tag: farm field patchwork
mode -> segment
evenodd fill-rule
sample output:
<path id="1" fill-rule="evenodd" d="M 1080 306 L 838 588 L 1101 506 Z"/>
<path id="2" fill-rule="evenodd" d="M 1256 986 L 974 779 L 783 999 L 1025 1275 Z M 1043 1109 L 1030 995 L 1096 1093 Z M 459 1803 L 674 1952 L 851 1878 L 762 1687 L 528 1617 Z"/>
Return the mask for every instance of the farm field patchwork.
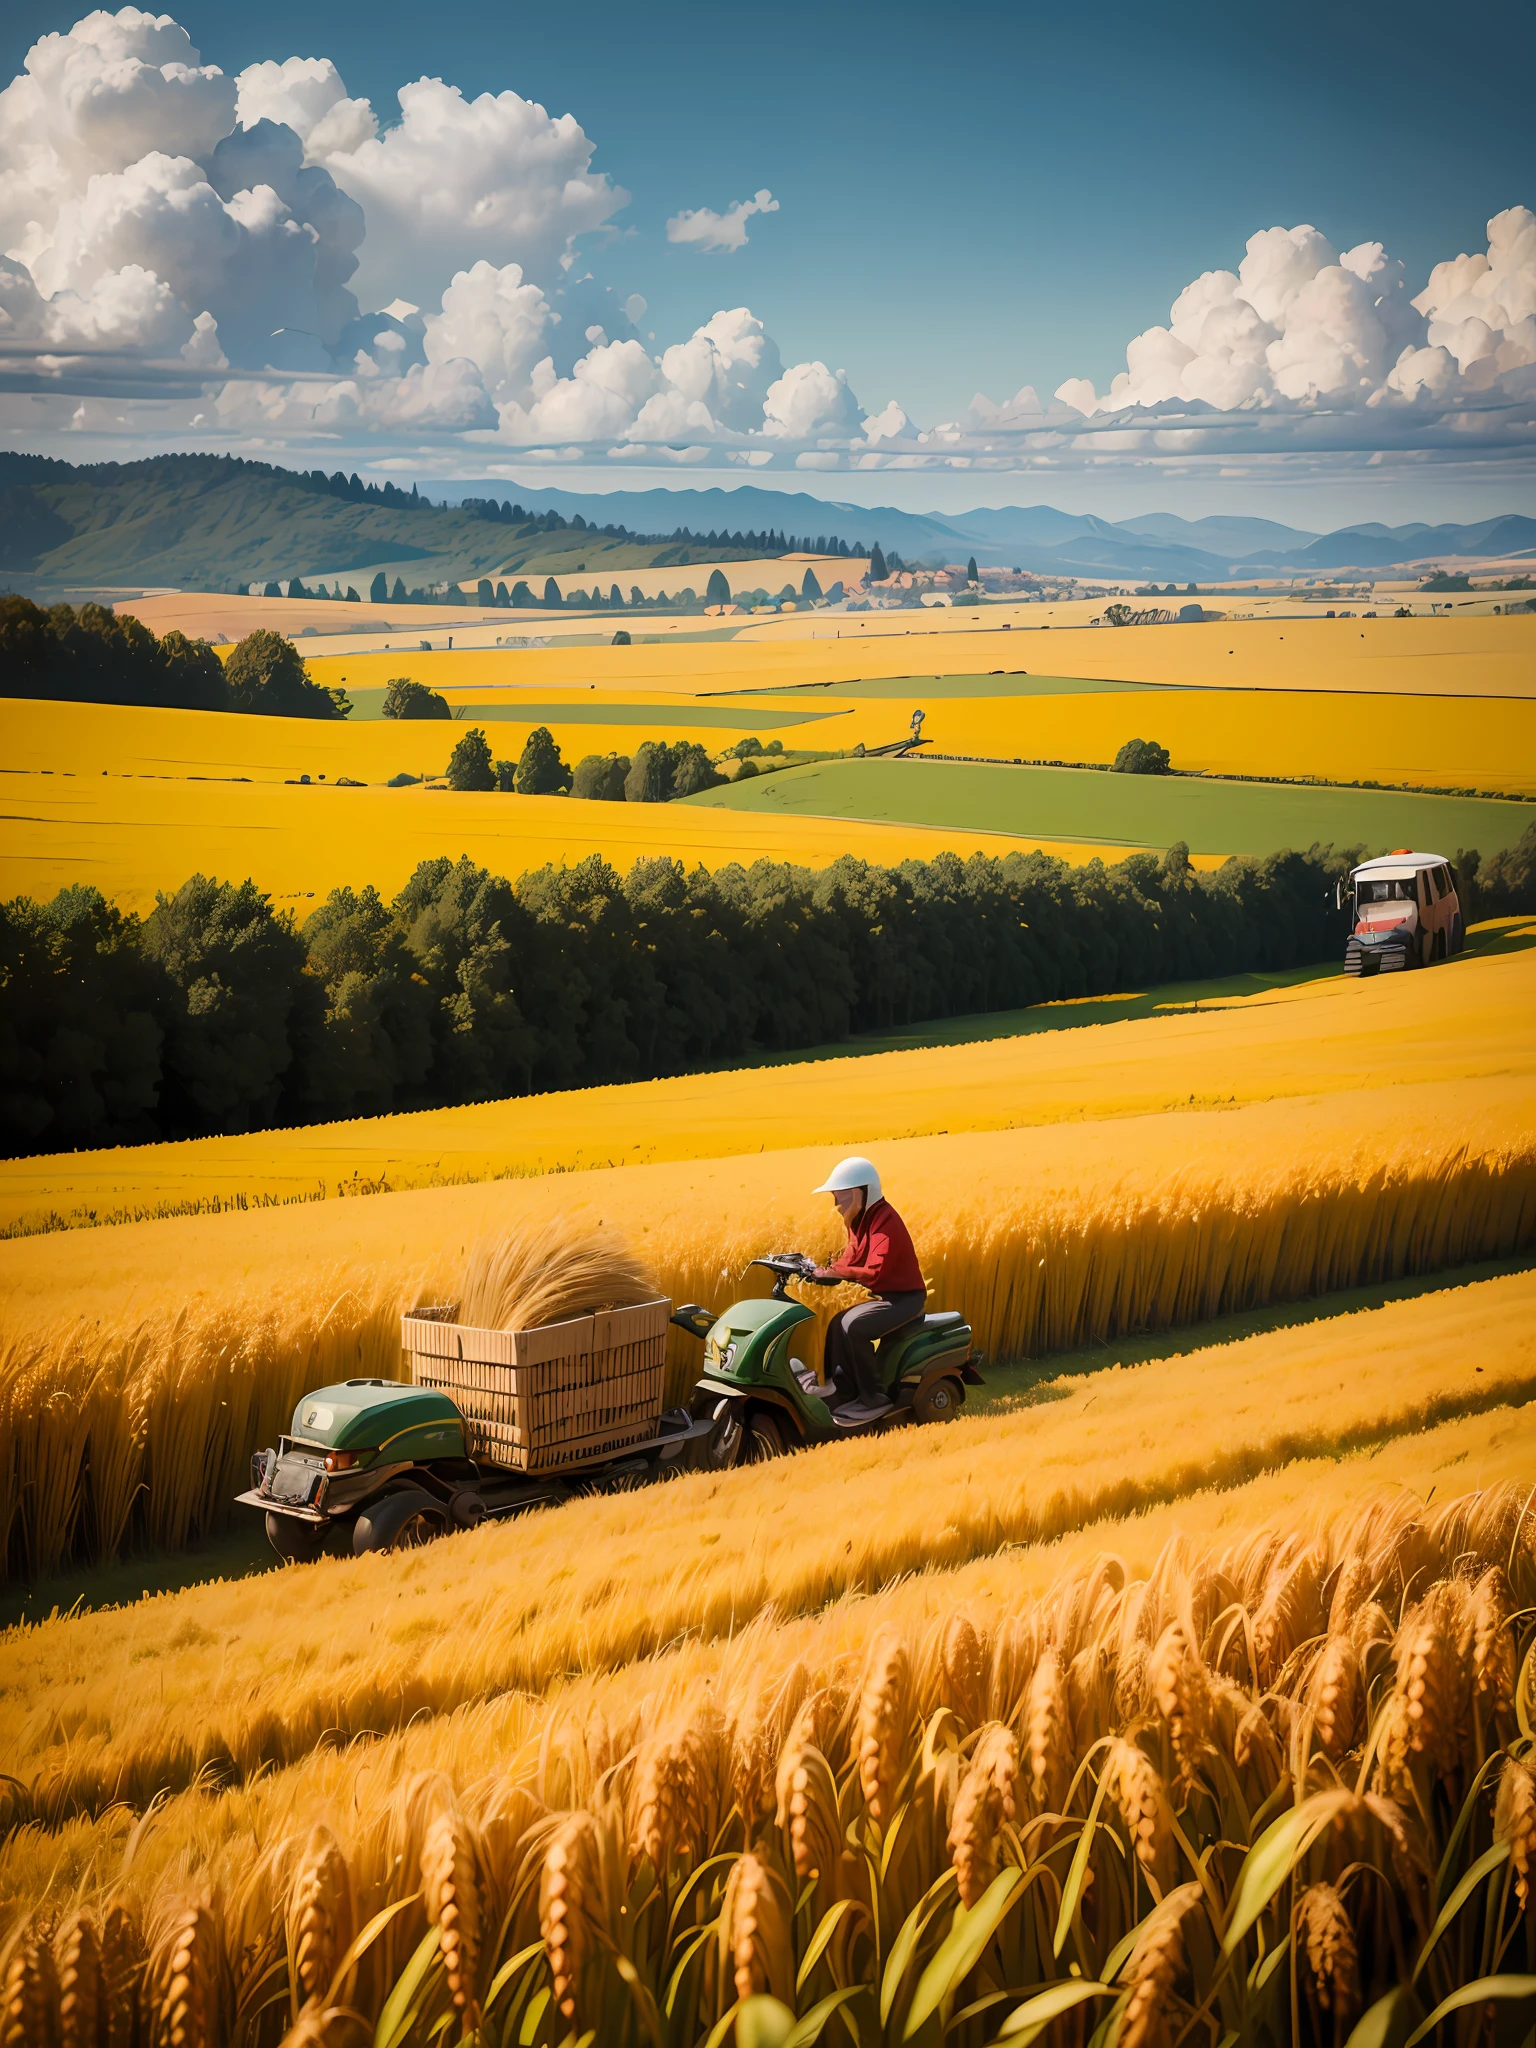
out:
<path id="1" fill-rule="evenodd" d="M 917 759 L 816 762 L 683 799 L 686 808 L 786 818 L 848 818 L 1018 833 L 1029 830 L 1104 848 L 1170 844 L 1182 838 L 1195 856 L 1266 853 L 1320 843 L 1382 850 L 1401 844 L 1446 852 L 1475 847 L 1486 855 L 1517 842 L 1536 813 L 1514 801 L 1444 797 L 1417 793 L 1110 774 L 1089 770 L 1005 766 Z"/>
<path id="2" fill-rule="evenodd" d="M 656 644 L 312 655 L 309 672 L 321 683 L 381 687 L 402 669 L 436 689 L 451 683 L 525 685 L 543 692 L 569 685 L 693 694 L 902 677 L 921 671 L 962 675 L 1023 668 L 1060 678 L 1191 687 L 1515 698 L 1536 696 L 1536 617 L 1325 620 L 1287 617 L 1209 625 L 1088 628 L 1084 625 L 1039 627 L 1036 606 L 1010 607 L 1008 629 L 988 612 L 897 612 L 848 617 L 809 614 L 744 628 L 731 638 Z"/>
<path id="3" fill-rule="evenodd" d="M 859 712 L 858 727 L 877 727 L 882 703 L 904 720 L 915 706 L 926 710 L 923 737 L 935 753 L 1009 760 L 1057 760 L 1109 764 L 1131 736 L 1153 738 L 1169 749 L 1174 770 L 1214 775 L 1313 778 L 1341 783 L 1372 782 L 1536 796 L 1536 698 L 1480 700 L 1162 688 L 1131 693 L 1047 691 L 1015 695 L 998 687 L 1012 678 L 985 678 L 992 690 L 972 696 L 953 686 L 932 697 L 931 679 L 914 677 L 869 697 L 862 686 L 836 686 L 824 692 L 775 693 L 761 700 L 775 710 L 847 698 Z"/>
<path id="4" fill-rule="evenodd" d="M 149 777 L 117 779 L 78 774 L 0 776 L 0 895 L 50 899 L 60 888 L 89 883 L 126 908 L 149 912 L 159 890 L 173 890 L 196 871 L 234 882 L 249 876 L 280 904 L 302 909 L 338 885 L 375 886 L 386 899 L 396 894 L 422 860 L 468 857 L 512 880 L 530 870 L 600 856 L 623 873 L 639 860 L 662 856 L 713 869 L 765 859 L 821 868 L 844 854 L 887 865 L 948 851 L 994 855 L 1039 849 L 1080 864 L 1099 849 L 981 830 L 881 825 L 852 820 L 806 821 L 694 811 L 681 804 L 647 805 L 416 789 L 287 787 L 280 783 Z"/>
<path id="5" fill-rule="evenodd" d="M 940 1024 L 908 1035 L 913 1049 L 867 1052 L 859 1041 L 779 1064 L 304 1128 L 0 1162 L 0 1228 L 28 1219 L 130 1216 L 180 1204 L 296 1199 L 383 1184 L 395 1188 L 718 1156 L 747 1134 L 763 1150 L 1105 1119 L 1371 1088 L 1384 1082 L 1407 1089 L 1499 1074 L 1528 1081 L 1536 1072 L 1528 1021 L 1536 1005 L 1536 934 L 1519 925 L 1486 928 L 1454 968 L 1406 978 L 1351 982 L 1340 973 L 1244 978 L 1237 994 L 1211 996 L 1209 983 Z M 949 1032 L 985 1043 L 923 1044 Z M 1082 1139 L 1064 1134 L 1059 1172 Z"/>

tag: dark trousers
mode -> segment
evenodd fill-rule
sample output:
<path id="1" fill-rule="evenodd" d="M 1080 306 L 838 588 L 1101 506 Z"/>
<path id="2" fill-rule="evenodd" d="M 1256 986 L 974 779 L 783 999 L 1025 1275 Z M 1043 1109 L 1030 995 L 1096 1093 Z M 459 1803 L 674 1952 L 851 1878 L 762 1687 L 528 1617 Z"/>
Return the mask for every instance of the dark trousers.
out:
<path id="1" fill-rule="evenodd" d="M 824 1352 L 824 1378 L 830 1378 L 846 1396 L 852 1386 L 862 1401 L 880 1399 L 883 1393 L 877 1368 L 874 1341 L 914 1322 L 924 1311 L 926 1292 L 913 1292 L 877 1295 L 842 1312 L 828 1327 Z"/>

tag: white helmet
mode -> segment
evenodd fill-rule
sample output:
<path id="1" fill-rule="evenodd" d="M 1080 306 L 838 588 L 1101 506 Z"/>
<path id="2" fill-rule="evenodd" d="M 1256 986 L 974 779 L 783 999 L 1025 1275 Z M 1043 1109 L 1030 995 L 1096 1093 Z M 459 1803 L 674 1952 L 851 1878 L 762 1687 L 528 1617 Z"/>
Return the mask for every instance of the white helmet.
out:
<path id="1" fill-rule="evenodd" d="M 821 1185 L 812 1192 L 829 1193 L 863 1188 L 868 1203 L 873 1204 L 883 1198 L 879 1173 L 870 1160 L 859 1156 L 850 1156 L 840 1162 Z"/>

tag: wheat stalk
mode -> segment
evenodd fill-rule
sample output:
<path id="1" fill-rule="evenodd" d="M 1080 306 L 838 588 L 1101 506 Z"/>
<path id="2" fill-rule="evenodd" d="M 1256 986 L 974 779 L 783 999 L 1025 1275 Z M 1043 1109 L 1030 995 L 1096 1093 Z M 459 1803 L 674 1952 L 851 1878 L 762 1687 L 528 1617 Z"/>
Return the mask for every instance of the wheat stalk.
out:
<path id="1" fill-rule="evenodd" d="M 598 1825 L 592 1814 L 578 1809 L 562 1820 L 551 1835 L 542 1865 L 539 1902 L 540 1930 L 553 1981 L 554 2000 L 563 2017 L 573 2021 L 577 2013 L 577 1991 L 582 1969 L 594 1949 L 594 1923 L 601 1883 Z"/>
<path id="2" fill-rule="evenodd" d="M 867 1809 L 879 1827 L 888 1827 L 894 1814 L 895 1795 L 904 1771 L 904 1745 L 908 1730 L 912 1684 L 910 1663 L 905 1645 L 897 1634 L 888 1634 L 877 1639 L 871 1649 L 859 1695 L 853 1738 L 860 1784 Z"/>
<path id="3" fill-rule="evenodd" d="M 1507 1756 L 1501 1771 L 1495 1809 L 1495 1836 L 1498 1841 L 1509 1843 L 1516 1882 L 1517 1900 L 1522 1913 L 1529 1907 L 1531 1870 L 1536 1858 L 1536 1774 L 1523 1762 Z"/>
<path id="4" fill-rule="evenodd" d="M 577 1234 L 566 1220 L 558 1216 L 544 1223 L 482 1237 L 470 1249 L 461 1286 L 458 1321 L 477 1327 L 510 1330 L 530 1329 L 656 1298 L 660 1291 L 653 1276 L 612 1230 Z"/>
<path id="5" fill-rule="evenodd" d="M 1354 1931 L 1341 1895 L 1332 1885 L 1321 1883 L 1307 1887 L 1296 1906 L 1297 1928 L 1311 1985 L 1319 2007 L 1338 2023 L 1346 2023 L 1356 2015 L 1360 2001 L 1357 1946 Z"/>
<path id="6" fill-rule="evenodd" d="M 1039 1811 L 1056 1811 L 1065 1790 L 1071 1767 L 1070 1703 L 1065 1665 L 1059 1650 L 1053 1643 L 1043 1651 L 1030 1681 L 1025 1708 L 1026 1742 L 1034 1798 Z"/>
<path id="7" fill-rule="evenodd" d="M 793 2002 L 795 1986 L 795 1960 L 790 1931 L 790 1908 L 778 1881 L 762 1858 L 750 1851 L 737 1859 L 728 1878 L 720 1917 L 722 1970 L 729 1974 L 739 2001 L 765 1993 L 785 2003 Z"/>
<path id="8" fill-rule="evenodd" d="M 421 1857 L 423 1895 L 429 1919 L 438 1927 L 446 1980 L 454 2007 L 466 2016 L 473 2009 L 481 1935 L 481 1913 L 475 1842 L 468 1826 L 458 1813 L 446 1809 L 435 1815 L 424 1836 Z"/>
<path id="9" fill-rule="evenodd" d="M 956 1795 L 947 1841 L 964 1905 L 973 1906 L 998 1872 L 1001 1827 L 1015 1817 L 1015 1787 L 1019 1766 L 1018 1743 L 1011 1729 L 1000 1723 L 990 1723 L 981 1730 Z"/>

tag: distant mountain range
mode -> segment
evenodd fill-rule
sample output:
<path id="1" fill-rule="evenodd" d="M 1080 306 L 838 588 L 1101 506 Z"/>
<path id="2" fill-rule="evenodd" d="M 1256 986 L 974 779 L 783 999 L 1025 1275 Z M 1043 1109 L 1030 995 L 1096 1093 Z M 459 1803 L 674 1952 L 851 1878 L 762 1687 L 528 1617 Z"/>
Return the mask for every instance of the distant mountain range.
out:
<path id="1" fill-rule="evenodd" d="M 1315 576 L 1478 557 L 1536 557 L 1536 520 L 1511 514 L 1470 525 L 1356 525 L 1323 536 L 1263 519 L 1150 514 L 1117 523 L 1046 506 L 982 508 L 954 516 L 867 507 L 757 487 L 597 492 L 522 487 L 500 479 L 431 482 L 426 492 L 208 455 L 178 455 L 78 468 L 45 458 L 0 452 L 0 585 L 39 594 L 164 586 L 228 590 L 270 580 L 342 578 L 362 588 L 380 570 L 408 585 L 589 570 L 606 585 L 635 567 L 756 556 L 827 544 L 861 553 L 875 543 L 913 563 L 965 562 L 1110 583 L 1206 584 L 1250 576 Z"/>
<path id="2" fill-rule="evenodd" d="M 531 507 L 618 521 L 636 532 L 668 532 L 681 525 L 699 533 L 756 527 L 878 544 L 910 561 L 962 561 L 973 554 L 981 566 L 1014 566 L 1036 573 L 1116 580 L 1219 581 L 1242 575 L 1310 575 L 1468 557 L 1536 555 L 1536 520 L 1512 513 L 1470 525 L 1354 525 L 1321 535 L 1268 520 L 1216 516 L 1190 521 L 1171 513 L 1154 513 L 1115 523 L 1046 506 L 981 508 L 961 514 L 915 514 L 888 507 L 871 508 L 746 485 L 729 490 L 719 488 L 588 493 L 520 487 L 518 496 Z M 481 482 L 434 482 L 429 488 L 450 502 L 512 487 Z"/>

